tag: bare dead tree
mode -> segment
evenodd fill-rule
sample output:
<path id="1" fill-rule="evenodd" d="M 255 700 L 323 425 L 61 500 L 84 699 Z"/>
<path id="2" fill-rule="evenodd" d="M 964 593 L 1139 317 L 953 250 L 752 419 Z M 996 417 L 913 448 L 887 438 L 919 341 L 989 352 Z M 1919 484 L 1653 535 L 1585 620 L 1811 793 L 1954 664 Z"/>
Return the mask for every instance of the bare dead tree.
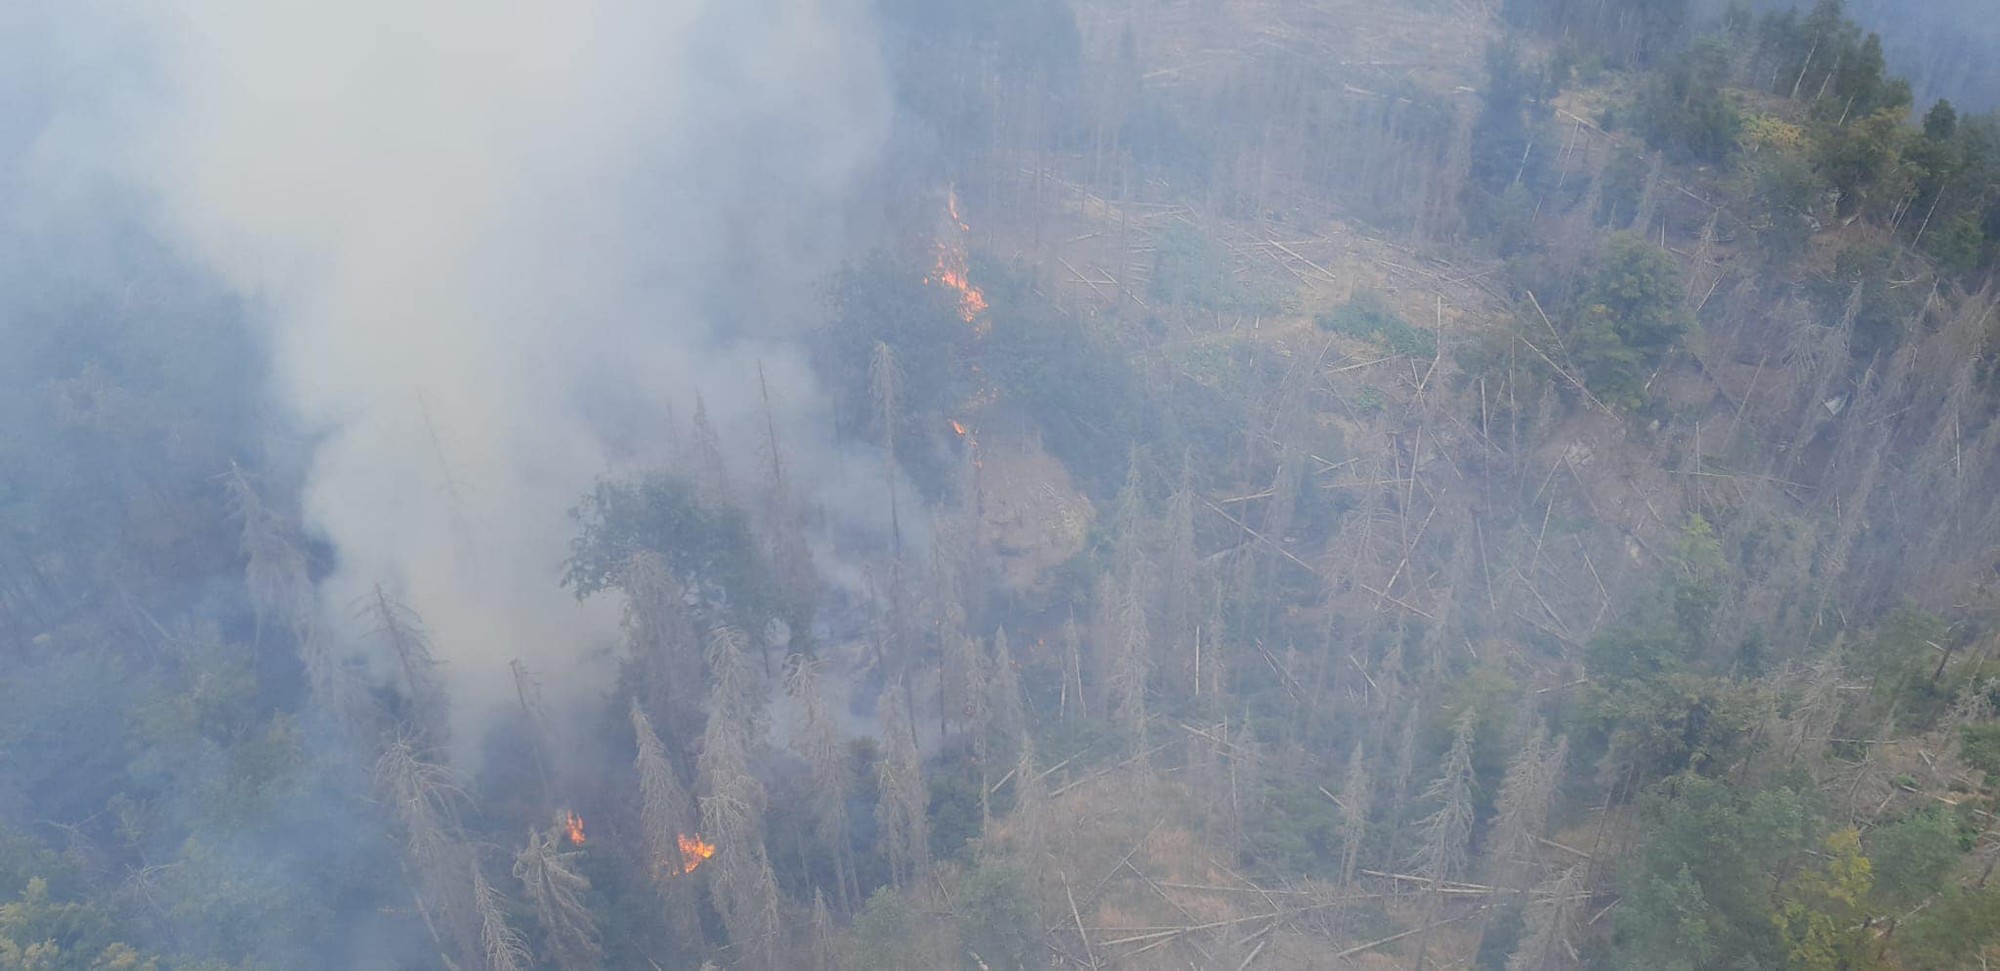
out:
<path id="1" fill-rule="evenodd" d="M 363 678 L 344 666 L 332 647 L 333 641 L 319 624 L 306 626 L 297 649 L 313 701 L 318 707 L 339 717 L 345 726 L 359 738 L 379 737 L 387 715 Z"/>
<path id="2" fill-rule="evenodd" d="M 1037 762 L 1032 740 L 1024 740 L 1013 771 L 1012 780 L 1015 803 L 1011 818 L 1020 860 L 1030 876 L 1038 877 L 1043 869 L 1048 852 L 1049 826 L 1048 810 L 1049 792 L 1043 771 Z"/>
<path id="3" fill-rule="evenodd" d="M 1263 808 L 1263 750 L 1246 710 L 1235 732 L 1227 737 L 1228 744 L 1223 748 L 1227 772 L 1227 835 L 1236 846 L 1243 845 L 1251 821 L 1259 816 Z"/>
<path id="4" fill-rule="evenodd" d="M 755 680 L 744 655 L 744 636 L 731 628 L 719 628 L 711 634 L 709 664 L 712 680 L 710 714 L 697 763 L 701 794 L 698 800 L 703 827 L 718 847 L 713 866 L 714 899 L 732 944 L 758 960 L 758 966 L 773 967 L 781 936 L 778 894 L 763 835 L 766 792 L 751 770 L 750 750 L 763 739 L 762 713 L 756 701 Z"/>
<path id="5" fill-rule="evenodd" d="M 908 717 L 901 683 L 893 683 L 883 692 L 878 706 L 884 726 L 884 748 L 877 771 L 881 792 L 877 805 L 877 817 L 882 828 L 893 881 L 899 887 L 905 886 L 928 867 L 928 793 L 923 779 L 913 726 Z"/>
<path id="6" fill-rule="evenodd" d="M 691 744 L 705 721 L 703 686 L 707 674 L 706 658 L 687 606 L 684 587 L 658 553 L 648 551 L 632 554 L 618 577 L 626 598 L 623 625 L 640 676 L 639 694 L 668 743 L 678 750 Z"/>
<path id="7" fill-rule="evenodd" d="M 1804 767 L 1816 780 L 1824 770 L 1821 761 L 1844 707 L 1840 696 L 1841 674 L 1837 661 L 1829 655 L 1806 669 L 1799 696 L 1779 726 L 1781 737 L 1775 740 L 1789 766 Z"/>
<path id="8" fill-rule="evenodd" d="M 1110 633 L 1115 640 L 1114 655 L 1108 681 L 1114 720 L 1141 758 L 1147 750 L 1147 682 L 1151 665 L 1151 646 L 1143 593 L 1137 580 L 1141 573 L 1135 569 L 1124 582 L 1113 581 L 1110 590 Z"/>
<path id="9" fill-rule="evenodd" d="M 757 675 L 747 663 L 748 638 L 740 629 L 724 625 L 709 631 L 707 662 L 710 690 L 708 708 L 710 723 L 719 718 L 738 726 L 746 748 L 763 743 L 766 725 L 762 689 Z"/>
<path id="10" fill-rule="evenodd" d="M 951 716 L 955 714 L 962 730 L 969 732 L 980 720 L 985 701 L 980 645 L 966 630 L 966 619 L 962 608 L 955 599 L 940 602 L 935 624 L 939 650 L 937 680 L 940 737 L 948 733 Z"/>
<path id="11" fill-rule="evenodd" d="M 333 641 L 321 632 L 315 605 L 316 597 L 297 527 L 267 505 L 243 469 L 232 463 L 229 471 L 220 476 L 230 513 L 241 526 L 239 548 L 245 560 L 245 579 L 256 623 L 255 641 L 260 644 L 267 624 L 279 624 L 290 634 L 315 705 L 344 719 L 351 728 L 371 724 L 376 715 L 362 685 L 343 666 L 333 650 Z"/>
<path id="12" fill-rule="evenodd" d="M 799 707 L 788 744 L 808 767 L 815 838 L 828 849 L 834 862 L 836 890 L 845 909 L 852 911 L 860 895 L 852 863 L 847 806 L 851 785 L 846 746 L 827 707 L 817 659 L 804 655 L 793 655 L 788 661 L 784 689 Z"/>
<path id="13" fill-rule="evenodd" d="M 1201 692 L 1197 637 L 1204 615 L 1205 590 L 1204 573 L 1195 542 L 1195 497 L 1187 461 L 1179 484 L 1167 501 L 1162 521 L 1161 580 L 1162 617 L 1160 625 L 1166 641 L 1165 655 L 1175 670 L 1174 681 L 1187 683 L 1196 696 Z"/>
<path id="14" fill-rule="evenodd" d="M 954 665 L 962 683 L 960 691 L 962 722 L 980 778 L 982 826 L 991 821 L 991 812 L 988 785 L 996 775 L 1002 752 L 1011 752 L 1011 747 L 993 735 L 995 713 L 992 708 L 994 697 L 991 687 L 992 665 L 981 639 L 962 635 L 957 640 L 959 647 Z"/>
<path id="15" fill-rule="evenodd" d="M 1087 717 L 1088 710 L 1084 693 L 1082 650 L 1082 635 L 1074 616 L 1069 616 L 1058 634 L 1063 650 L 1062 660 L 1063 672 L 1059 714 L 1066 718 L 1070 717 L 1073 707 L 1075 717 Z"/>
<path id="16" fill-rule="evenodd" d="M 370 628 L 370 634 L 391 649 L 396 661 L 397 684 L 409 708 L 404 720 L 409 732 L 425 745 L 434 748 L 442 747 L 448 740 L 449 717 L 447 696 L 429 640 L 423 629 L 421 618 L 409 606 L 388 596 L 378 582 L 358 607 L 357 614 Z"/>
<path id="17" fill-rule="evenodd" d="M 805 516 L 797 495 L 788 480 L 775 426 L 775 416 L 761 360 L 758 366 L 759 389 L 762 396 L 767 427 L 768 475 L 764 521 L 772 563 L 779 582 L 790 600 L 800 604 L 810 604 L 815 597 L 819 582 L 805 528 Z"/>
<path id="18" fill-rule="evenodd" d="M 822 892 L 815 888 L 811 918 L 811 941 L 812 971 L 840 971 L 838 937 L 831 915 Z"/>
<path id="19" fill-rule="evenodd" d="M 939 518 L 934 531 L 941 528 L 948 534 L 953 571 L 957 579 L 958 600 L 970 618 L 980 616 L 986 611 L 987 599 L 995 584 L 992 544 L 986 526 L 986 492 L 984 466 L 977 438 L 968 435 L 959 463 L 958 477 L 958 501 L 955 509 Z"/>
<path id="20" fill-rule="evenodd" d="M 878 341 L 874 346 L 870 364 L 871 395 L 876 403 L 876 417 L 882 437 L 886 466 L 885 471 L 892 531 L 892 555 L 898 563 L 902 558 L 902 544 L 897 489 L 899 474 L 897 462 L 895 437 L 898 413 L 899 368 L 893 351 L 886 343 Z"/>
<path id="21" fill-rule="evenodd" d="M 509 666 L 526 731 L 529 736 L 529 746 L 535 764 L 540 790 L 539 808 L 545 813 L 554 811 L 554 787 L 549 769 L 550 733 L 539 684 L 520 658 L 511 659 Z"/>
<path id="22" fill-rule="evenodd" d="M 695 884 L 688 880 L 688 864 L 681 847 L 683 837 L 699 829 L 695 802 L 682 784 L 664 745 L 635 698 L 629 711 L 637 744 L 635 764 L 640 783 L 642 832 L 653 883 L 661 896 L 670 935 L 681 948 L 691 951 L 702 943 Z"/>
<path id="23" fill-rule="evenodd" d="M 486 880 L 482 869 L 475 859 L 471 866 L 472 892 L 480 927 L 481 952 L 484 958 L 486 971 L 530 971 L 534 963 L 532 954 L 525 942 L 506 920 L 503 895 Z"/>
<path id="24" fill-rule="evenodd" d="M 1780 478 L 1790 478 L 1819 425 L 1832 417 L 1822 405 L 1829 400 L 1834 381 L 1843 373 L 1850 359 L 1849 347 L 1855 321 L 1862 309 L 1863 285 L 1857 282 L 1851 292 L 1843 316 L 1834 328 L 1805 328 L 1788 350 L 1783 363 L 1793 385 L 1803 392 L 1795 402 L 1799 424 L 1789 440 L 1791 447 L 1773 455 L 1773 474 Z"/>
<path id="25" fill-rule="evenodd" d="M 999 628 L 993 637 L 989 676 L 986 680 L 985 690 L 989 699 L 986 706 L 988 718 L 983 734 L 987 737 L 988 754 L 997 762 L 1009 762 L 1028 738 L 1029 721 L 1019 680 L 1018 668 L 1005 628 Z"/>
<path id="26" fill-rule="evenodd" d="M 1506 964 L 1508 971 L 1553 971 L 1569 965 L 1567 958 L 1571 953 L 1570 936 L 1576 928 L 1587 896 L 1584 891 L 1582 865 L 1572 865 L 1542 885 L 1528 909 L 1527 923 L 1520 942 Z"/>
<path id="27" fill-rule="evenodd" d="M 697 392 L 692 424 L 696 484 L 703 500 L 710 504 L 720 506 L 731 505 L 733 497 L 726 465 L 718 434 L 710 419 L 702 396 Z"/>
<path id="28" fill-rule="evenodd" d="M 566 971 L 595 968 L 604 956 L 597 927 L 581 896 L 590 890 L 590 881 L 574 868 L 579 851 L 562 851 L 563 827 L 559 824 L 543 829 L 529 829 L 526 846 L 516 855 L 512 873 L 522 884 L 527 898 L 543 930 L 554 961 Z"/>
<path id="29" fill-rule="evenodd" d="M 1126 482 L 1114 506 L 1111 525 L 1111 570 L 1099 583 L 1097 606 L 1101 631 L 1114 647 L 1107 679 L 1113 718 L 1140 757 L 1140 775 L 1146 775 L 1147 729 L 1147 689 L 1154 661 L 1148 606 L 1154 575 L 1146 546 L 1144 505 L 1139 470 L 1144 456 L 1135 450 Z"/>
<path id="30" fill-rule="evenodd" d="M 481 952 L 475 903 L 464 877 L 474 858 L 462 836 L 458 808 L 465 796 L 445 765 L 424 758 L 419 743 L 405 736 L 391 740 L 376 761 L 373 782 L 379 798 L 389 806 L 403 828 L 405 861 L 413 875 L 418 905 L 442 947 L 447 936 L 463 956 Z"/>
<path id="31" fill-rule="evenodd" d="M 1460 717 L 1453 743 L 1447 754 L 1442 772 L 1425 791 L 1423 798 L 1437 805 L 1437 809 L 1419 824 L 1423 839 L 1413 863 L 1413 872 L 1424 879 L 1428 896 L 1415 965 L 1420 971 L 1425 967 L 1434 918 L 1443 898 L 1443 885 L 1462 872 L 1466 864 L 1474 818 L 1474 780 L 1471 756 L 1474 720 L 1469 712 Z"/>
<path id="32" fill-rule="evenodd" d="M 232 461 L 229 471 L 221 476 L 231 514 L 241 526 L 239 549 L 245 560 L 245 577 L 260 642 L 266 623 L 283 624 L 301 647 L 309 642 L 313 618 L 314 593 L 303 548 L 294 526 L 267 505 L 242 469 Z"/>
<path id="33" fill-rule="evenodd" d="M 1342 843 L 1341 872 L 1341 885 L 1344 890 L 1350 890 L 1362 843 L 1365 837 L 1372 795 L 1364 745 L 1357 743 L 1351 753 L 1341 787 L 1339 831 Z"/>
<path id="34" fill-rule="evenodd" d="M 1490 839 L 1490 853 L 1496 886 L 1523 891 L 1533 872 L 1537 849 L 1558 789 L 1567 755 L 1566 737 L 1551 745 L 1541 725 L 1532 726 L 1526 744 L 1509 764 L 1497 801 L 1497 814 Z"/>

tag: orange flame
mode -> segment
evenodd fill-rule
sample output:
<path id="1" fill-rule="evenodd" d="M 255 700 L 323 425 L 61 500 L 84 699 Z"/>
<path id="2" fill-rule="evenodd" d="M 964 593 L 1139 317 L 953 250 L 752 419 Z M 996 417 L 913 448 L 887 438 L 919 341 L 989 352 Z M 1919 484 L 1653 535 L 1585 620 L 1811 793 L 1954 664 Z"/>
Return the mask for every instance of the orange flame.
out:
<path id="1" fill-rule="evenodd" d="M 565 811 L 563 820 L 567 833 L 567 837 L 573 845 L 583 845 L 586 841 L 583 818 L 576 813 Z"/>
<path id="2" fill-rule="evenodd" d="M 933 274 L 925 281 L 942 285 L 959 293 L 960 314 L 967 323 L 972 323 L 989 305 L 982 291 L 970 282 L 963 236 L 971 229 L 961 218 L 954 189 L 948 192 L 947 208 L 955 232 L 950 240 L 938 243 L 939 255 Z"/>
<path id="3" fill-rule="evenodd" d="M 965 425 L 955 419 L 950 419 L 949 423 L 956 435 L 962 438 L 968 435 L 968 431 Z"/>
<path id="4" fill-rule="evenodd" d="M 948 190 L 947 201 L 948 212 L 952 221 L 962 233 L 970 231 L 970 227 L 963 219 L 958 208 L 958 202 L 954 188 Z"/>
<path id="5" fill-rule="evenodd" d="M 682 857 L 681 874 L 691 874 L 704 862 L 715 855 L 717 848 L 714 844 L 704 841 L 699 834 L 677 834 L 677 844 Z"/>

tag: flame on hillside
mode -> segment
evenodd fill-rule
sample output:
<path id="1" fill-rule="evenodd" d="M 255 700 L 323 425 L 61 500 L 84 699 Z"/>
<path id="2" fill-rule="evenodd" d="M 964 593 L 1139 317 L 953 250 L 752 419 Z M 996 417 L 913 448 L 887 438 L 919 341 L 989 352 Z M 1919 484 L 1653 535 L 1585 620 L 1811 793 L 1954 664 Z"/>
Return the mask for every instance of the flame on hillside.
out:
<path id="1" fill-rule="evenodd" d="M 939 241 L 937 264 L 925 281 L 949 288 L 958 294 L 961 318 L 968 323 L 974 323 L 982 312 L 987 309 L 988 303 L 982 291 L 969 281 L 965 238 L 971 229 L 960 214 L 954 189 L 947 192 L 947 207 L 952 231 L 947 234 L 949 238 Z"/>
<path id="2" fill-rule="evenodd" d="M 565 811 L 563 821 L 569 842 L 574 845 L 583 845 L 586 841 L 583 817 L 574 812 Z"/>
<path id="3" fill-rule="evenodd" d="M 677 834 L 676 840 L 681 854 L 680 873 L 691 874 L 706 861 L 715 855 L 717 848 L 714 844 L 704 841 L 700 835 Z"/>
<path id="4" fill-rule="evenodd" d="M 980 444 L 976 433 L 972 427 L 957 419 L 947 419 L 949 427 L 962 442 L 975 468 L 983 469 L 983 459 Z M 973 404 L 979 403 L 976 399 Z"/>

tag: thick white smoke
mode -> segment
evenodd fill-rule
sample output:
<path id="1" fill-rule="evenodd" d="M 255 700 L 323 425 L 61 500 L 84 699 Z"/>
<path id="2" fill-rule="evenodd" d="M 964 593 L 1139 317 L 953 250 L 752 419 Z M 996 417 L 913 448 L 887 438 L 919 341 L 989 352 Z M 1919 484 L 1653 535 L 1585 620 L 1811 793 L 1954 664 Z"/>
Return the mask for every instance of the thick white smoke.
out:
<path id="1" fill-rule="evenodd" d="M 519 657 L 546 673 L 562 670 L 615 631 L 610 609 L 583 609 L 557 583 L 571 528 L 565 512 L 623 452 L 658 455 L 698 390 L 743 457 L 758 440 L 730 429 L 761 427 L 756 365 L 766 366 L 793 447 L 812 448 L 805 421 L 818 401 L 800 354 L 782 340 L 839 248 L 843 209 L 885 132 L 890 104 L 864 0 L 618 0 L 434 2 L 243 0 L 155 0 L 127 12 L 167 94 L 125 120 L 134 137 L 120 146 L 132 176 L 157 192 L 170 230 L 256 303 L 271 325 L 279 393 L 321 435 L 305 496 L 307 523 L 334 542 L 341 566 L 322 591 L 322 608 L 334 616 L 378 580 L 418 609 L 448 665 L 462 722 L 509 695 L 508 660 Z M 756 345 L 719 332 L 756 332 Z"/>

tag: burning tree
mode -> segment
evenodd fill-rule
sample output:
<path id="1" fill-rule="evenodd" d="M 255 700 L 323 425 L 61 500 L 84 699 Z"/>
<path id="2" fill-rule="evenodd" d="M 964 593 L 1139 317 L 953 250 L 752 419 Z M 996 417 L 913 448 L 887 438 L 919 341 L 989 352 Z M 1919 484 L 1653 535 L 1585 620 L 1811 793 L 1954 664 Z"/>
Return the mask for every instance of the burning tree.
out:
<path id="1" fill-rule="evenodd" d="M 699 800 L 703 828 L 715 841 L 714 900 L 734 945 L 758 959 L 757 966 L 772 967 L 781 934 L 778 891 L 761 832 L 766 793 L 750 768 L 750 748 L 762 737 L 762 721 L 755 695 L 755 680 L 744 656 L 744 635 L 732 628 L 719 628 L 711 634 L 710 659 L 712 686 L 709 721 L 697 762 L 703 794 Z"/>
<path id="2" fill-rule="evenodd" d="M 936 265 L 924 282 L 944 287 L 956 295 L 960 315 L 966 323 L 975 325 L 976 330 L 983 328 L 978 318 L 989 307 L 984 292 L 970 282 L 967 251 L 965 239 L 971 228 L 961 217 L 955 188 L 947 191 L 947 214 L 951 222 L 937 244 L 938 253 Z"/>
<path id="3" fill-rule="evenodd" d="M 637 743 L 636 767 L 640 781 L 644 843 L 655 885 L 661 894 L 670 933 L 677 944 L 690 950 L 701 942 L 696 895 L 691 883 L 681 878 L 699 865 L 699 859 L 688 861 L 683 843 L 696 824 L 695 806 L 666 754 L 666 749 L 635 698 L 631 705 L 630 715 Z"/>

